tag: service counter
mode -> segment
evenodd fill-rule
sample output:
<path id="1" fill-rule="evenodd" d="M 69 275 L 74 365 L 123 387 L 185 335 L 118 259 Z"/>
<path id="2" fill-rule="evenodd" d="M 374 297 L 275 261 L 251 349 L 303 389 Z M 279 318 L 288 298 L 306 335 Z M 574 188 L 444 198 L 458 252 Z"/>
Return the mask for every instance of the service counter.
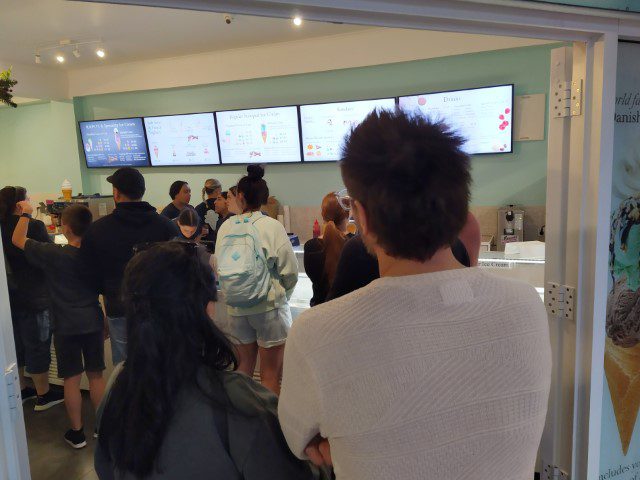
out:
<path id="1" fill-rule="evenodd" d="M 545 261 L 541 258 L 528 258 L 517 255 L 506 255 L 502 252 L 480 252 L 479 267 L 499 276 L 516 280 L 524 281 L 534 286 L 542 298 L 544 294 L 544 275 Z M 303 312 L 310 307 L 310 301 L 313 294 L 311 281 L 304 271 L 303 252 L 303 246 L 293 247 L 299 263 L 299 279 L 289 303 L 294 321 Z M 227 315 L 226 305 L 223 293 L 219 291 L 218 302 L 216 306 L 216 316 L 219 318 Z M 52 363 L 50 371 L 51 383 L 62 384 L 62 380 L 57 378 L 57 371 L 55 353 L 52 346 Z M 108 367 L 104 374 L 108 377 L 112 370 L 110 341 L 108 339 L 105 343 L 105 362 Z M 89 385 L 83 375 L 82 387 L 86 389 Z M 56 240 L 62 242 L 61 238 Z"/>

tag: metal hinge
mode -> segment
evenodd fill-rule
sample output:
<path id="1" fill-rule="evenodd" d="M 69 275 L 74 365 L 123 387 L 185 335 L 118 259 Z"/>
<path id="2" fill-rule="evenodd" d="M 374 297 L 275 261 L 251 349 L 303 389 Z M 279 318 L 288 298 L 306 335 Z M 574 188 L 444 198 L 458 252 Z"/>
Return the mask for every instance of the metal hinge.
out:
<path id="1" fill-rule="evenodd" d="M 571 81 L 557 81 L 553 83 L 553 89 L 550 101 L 554 118 L 562 118 L 572 116 L 578 116 L 582 114 L 583 82 L 582 78 Z"/>
<path id="2" fill-rule="evenodd" d="M 544 469 L 543 476 L 542 480 L 569 480 L 569 475 L 558 467 L 556 466 L 547 465 Z"/>
<path id="3" fill-rule="evenodd" d="M 21 402 L 20 394 L 21 395 L 19 380 L 17 364 L 13 363 L 6 368 L 4 376 L 8 394 L 8 403 L 12 422 L 15 423 L 17 420 L 17 409 Z"/>
<path id="4" fill-rule="evenodd" d="M 575 288 L 570 286 L 562 285 L 553 282 L 549 282 L 545 291 L 545 303 L 548 315 L 569 320 L 573 320 L 575 317 Z"/>

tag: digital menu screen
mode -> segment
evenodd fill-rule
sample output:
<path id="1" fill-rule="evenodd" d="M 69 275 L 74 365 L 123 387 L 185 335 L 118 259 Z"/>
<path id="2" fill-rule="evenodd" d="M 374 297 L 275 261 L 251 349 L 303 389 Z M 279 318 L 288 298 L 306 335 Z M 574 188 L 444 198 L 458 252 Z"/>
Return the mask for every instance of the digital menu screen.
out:
<path id="1" fill-rule="evenodd" d="M 221 164 L 277 163 L 300 162 L 300 144 L 297 107 L 293 106 L 257 109 L 216 112 L 221 158 Z"/>
<path id="2" fill-rule="evenodd" d="M 176 166 L 209 165 L 219 164 L 217 138 L 213 113 L 200 113 L 195 114 L 149 117 L 144 117 L 144 123 L 152 166 Z"/>
<path id="3" fill-rule="evenodd" d="M 149 159 L 142 118 L 128 118 L 122 119 L 80 122 L 80 130 L 87 166 L 88 168 L 109 167 L 118 168 L 123 166 L 144 167 L 149 165 Z"/>
<path id="4" fill-rule="evenodd" d="M 395 98 L 310 105 L 304 105 L 300 107 L 303 153 L 304 162 L 340 161 L 341 150 L 346 136 L 350 131 L 364 120 L 369 113 L 376 109 L 395 109 Z"/>
<path id="5" fill-rule="evenodd" d="M 443 120 L 467 140 L 463 148 L 467 154 L 502 153 L 512 153 L 513 103 L 513 85 L 505 85 L 465 90 L 399 97 L 399 107 L 406 111 L 419 112 L 435 120 Z"/>

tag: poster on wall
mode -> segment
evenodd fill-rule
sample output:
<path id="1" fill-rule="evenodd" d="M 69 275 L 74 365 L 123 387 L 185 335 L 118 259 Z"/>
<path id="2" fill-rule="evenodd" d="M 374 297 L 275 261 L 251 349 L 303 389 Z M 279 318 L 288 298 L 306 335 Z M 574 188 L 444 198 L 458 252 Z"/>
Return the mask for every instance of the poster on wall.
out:
<path id="1" fill-rule="evenodd" d="M 638 414 L 640 407 L 640 140 L 640 44 L 620 43 L 618 53 L 618 66 L 616 92 L 611 226 L 609 253 L 609 291 L 607 305 L 605 336 L 604 377 L 602 402 L 601 443 L 599 479 L 640 480 L 640 428 Z"/>

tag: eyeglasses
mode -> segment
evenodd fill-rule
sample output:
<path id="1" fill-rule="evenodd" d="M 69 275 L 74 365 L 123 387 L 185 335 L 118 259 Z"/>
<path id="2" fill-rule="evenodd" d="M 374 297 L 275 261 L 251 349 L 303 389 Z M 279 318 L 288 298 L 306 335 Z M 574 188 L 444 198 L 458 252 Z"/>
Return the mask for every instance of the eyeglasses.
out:
<path id="1" fill-rule="evenodd" d="M 339 191 L 334 192 L 335 195 L 339 204 L 345 211 L 351 211 L 352 199 L 349 195 L 348 191 L 346 188 Z"/>

